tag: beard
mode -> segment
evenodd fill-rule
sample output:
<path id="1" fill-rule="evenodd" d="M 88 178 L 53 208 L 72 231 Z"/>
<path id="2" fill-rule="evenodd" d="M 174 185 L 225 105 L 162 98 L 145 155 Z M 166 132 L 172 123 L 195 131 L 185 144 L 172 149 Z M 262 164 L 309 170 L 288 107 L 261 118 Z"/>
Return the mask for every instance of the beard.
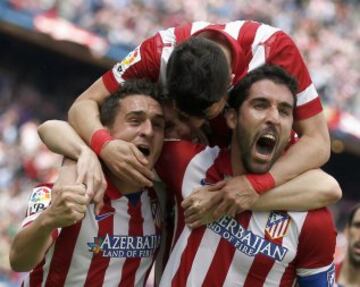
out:
<path id="1" fill-rule="evenodd" d="M 348 249 L 349 260 L 352 266 L 357 267 L 355 268 L 360 268 L 360 255 L 353 254 L 355 253 L 353 252 L 352 251 L 350 245 Z"/>

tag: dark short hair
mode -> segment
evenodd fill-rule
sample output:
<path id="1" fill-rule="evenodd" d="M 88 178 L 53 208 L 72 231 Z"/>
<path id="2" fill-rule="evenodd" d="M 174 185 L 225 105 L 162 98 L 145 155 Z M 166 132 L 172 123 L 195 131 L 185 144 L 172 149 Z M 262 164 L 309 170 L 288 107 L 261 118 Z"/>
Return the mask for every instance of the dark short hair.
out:
<path id="1" fill-rule="evenodd" d="M 229 106 L 237 110 L 239 109 L 242 104 L 246 99 L 249 95 L 249 90 L 254 83 L 264 79 L 269 79 L 275 83 L 282 84 L 288 87 L 292 94 L 294 99 L 294 109 L 296 104 L 297 83 L 295 79 L 286 72 L 285 70 L 278 66 L 266 64 L 250 72 L 242 79 L 239 82 L 233 89 L 230 93 L 228 102 Z"/>
<path id="2" fill-rule="evenodd" d="M 360 209 L 360 204 L 356 204 L 351 210 L 348 217 L 347 224 L 350 227 L 352 225 L 355 214 L 357 211 L 358 210 Z"/>
<path id="3" fill-rule="evenodd" d="M 100 120 L 103 125 L 108 127 L 112 126 L 115 120 L 122 99 L 129 96 L 138 95 L 143 95 L 148 96 L 152 98 L 162 104 L 165 98 L 164 94 L 161 90 L 159 85 L 150 81 L 146 79 L 134 79 L 126 81 L 119 90 L 107 97 L 101 106 L 100 111 Z"/>
<path id="4" fill-rule="evenodd" d="M 167 87 L 169 95 L 175 102 L 178 108 L 182 111 L 190 115 L 197 116 L 203 116 L 206 109 L 219 100 L 226 94 L 230 79 L 229 66 L 224 53 L 216 43 L 203 37 L 194 37 L 176 46 L 169 59 L 167 67 Z"/>

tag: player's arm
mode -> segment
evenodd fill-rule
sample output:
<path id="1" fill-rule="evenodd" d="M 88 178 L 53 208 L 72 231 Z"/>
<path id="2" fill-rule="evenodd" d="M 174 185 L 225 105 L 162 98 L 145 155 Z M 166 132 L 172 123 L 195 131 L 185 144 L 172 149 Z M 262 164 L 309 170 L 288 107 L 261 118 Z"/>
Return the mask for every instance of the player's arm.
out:
<path id="1" fill-rule="evenodd" d="M 82 219 L 85 213 L 88 200 L 85 194 L 85 189 L 83 185 L 71 185 L 73 186 L 54 187 L 45 194 L 41 188 L 49 188 L 45 187 L 35 188 L 32 196 L 30 200 L 26 219 L 24 220 L 23 227 L 16 235 L 12 243 L 9 257 L 11 266 L 14 271 L 21 272 L 29 271 L 38 265 L 44 257 L 47 251 L 57 237 L 57 229 L 63 227 L 71 225 Z M 74 165 L 72 169 L 66 171 L 75 174 L 76 170 Z M 51 203 L 46 195 L 51 195 Z M 35 200 L 32 198 L 40 198 L 40 200 Z M 62 176 L 60 174 L 60 181 Z"/>
<path id="2" fill-rule="evenodd" d="M 336 243 L 336 230 L 329 210 L 325 209 L 316 210 L 308 213 L 303 224 L 299 238 L 299 242 L 296 257 L 294 261 L 297 275 L 297 279 L 299 287 L 308 287 L 317 286 L 322 287 L 335 286 L 335 267 L 333 263 Z"/>
<path id="3" fill-rule="evenodd" d="M 99 107 L 108 96 L 120 89 L 125 80 L 136 78 L 147 78 L 156 81 L 158 78 L 160 67 L 160 59 L 158 54 L 159 44 L 161 41 L 159 33 L 152 37 L 146 40 L 126 57 L 122 62 L 116 64 L 112 69 L 107 72 L 85 91 L 79 96 L 71 107 L 68 114 L 69 122 L 91 148 L 95 151 L 114 174 L 125 181 L 136 182 L 142 186 L 152 186 L 153 174 L 147 167 L 147 160 L 140 151 L 134 148 L 132 144 L 121 140 L 111 140 L 111 136 L 101 123 L 99 117 Z"/>
<path id="4" fill-rule="evenodd" d="M 330 139 L 326 121 L 320 100 L 304 61 L 296 45 L 293 41 L 286 33 L 279 31 L 268 40 L 265 45 L 268 50 L 269 54 L 267 58 L 267 62 L 272 64 L 279 65 L 290 73 L 298 81 L 298 88 L 297 101 L 294 116 L 294 129 L 299 136 L 299 141 L 288 149 L 288 152 L 281 157 L 272 167 L 270 172 L 274 179 L 276 185 L 280 185 L 285 182 L 299 175 L 308 170 L 320 167 L 327 162 L 330 156 Z"/>
<path id="5" fill-rule="evenodd" d="M 72 181 L 73 175 L 65 181 L 68 184 L 83 183 L 86 187 L 87 195 L 92 198 L 96 205 L 96 210 L 100 209 L 103 203 L 102 201 L 104 192 L 106 187 L 106 183 L 101 164 L 98 158 L 93 151 L 92 151 L 67 122 L 56 120 L 50 120 L 45 122 L 38 127 L 38 132 L 40 137 L 47 147 L 52 151 L 63 155 L 66 157 L 77 161 L 77 168 L 76 172 L 77 176 L 74 181 Z"/>
<path id="6" fill-rule="evenodd" d="M 333 203 L 340 199 L 342 194 L 340 187 L 335 179 L 321 170 L 316 170 L 311 170 L 295 178 L 280 186 L 274 188 L 258 197 L 257 201 L 250 207 L 250 205 L 243 205 L 242 193 L 234 194 L 231 188 L 228 192 L 223 181 L 213 186 L 209 186 L 199 189 L 183 201 L 182 205 L 185 209 L 185 213 L 186 222 L 192 227 L 196 227 L 227 214 L 234 215 L 244 210 L 252 209 L 257 211 L 284 210 L 302 211 L 310 209 L 316 209 Z M 225 210 L 219 214 L 219 209 Z"/>

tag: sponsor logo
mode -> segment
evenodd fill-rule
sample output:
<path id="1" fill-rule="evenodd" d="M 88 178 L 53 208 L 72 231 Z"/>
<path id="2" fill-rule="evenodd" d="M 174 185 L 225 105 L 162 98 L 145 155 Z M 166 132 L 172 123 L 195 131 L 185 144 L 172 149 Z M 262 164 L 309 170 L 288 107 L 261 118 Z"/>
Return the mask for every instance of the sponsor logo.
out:
<path id="1" fill-rule="evenodd" d="M 34 188 L 31 196 L 30 199 L 27 212 L 27 216 L 29 216 L 42 211 L 46 209 L 49 205 L 51 200 L 51 190 L 49 187 L 43 186 L 39 186 L 41 187 Z"/>
<path id="2" fill-rule="evenodd" d="M 94 237 L 94 241 L 87 243 L 89 251 L 95 254 L 99 254 L 101 253 L 103 257 L 117 257 L 136 258 L 149 257 L 153 256 L 160 244 L 160 235 L 133 236 L 129 236 L 113 235 L 106 234 L 106 237 Z"/>
<path id="3" fill-rule="evenodd" d="M 283 260 L 288 251 L 288 248 L 274 243 L 269 241 L 264 238 L 257 235 L 246 229 L 239 223 L 233 218 L 228 216 L 225 216 L 218 220 L 214 222 L 207 225 L 207 227 L 233 245 L 236 249 L 245 254 L 249 256 L 255 256 L 258 254 L 262 254 L 280 262 Z"/>
<path id="4" fill-rule="evenodd" d="M 277 239 L 286 236 L 291 220 L 290 216 L 285 212 L 272 211 L 269 216 L 265 229 L 266 232 L 269 237 L 273 239 Z"/>
<path id="5" fill-rule="evenodd" d="M 113 215 L 115 213 L 113 212 L 105 212 L 107 213 L 100 214 L 95 216 L 96 221 L 101 221 Z"/>

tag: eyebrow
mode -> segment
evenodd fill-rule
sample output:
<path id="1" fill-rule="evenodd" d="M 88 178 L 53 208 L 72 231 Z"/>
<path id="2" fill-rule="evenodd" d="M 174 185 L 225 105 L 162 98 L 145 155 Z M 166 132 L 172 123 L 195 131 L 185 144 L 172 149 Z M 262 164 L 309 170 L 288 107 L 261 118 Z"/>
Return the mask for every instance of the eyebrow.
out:
<path id="1" fill-rule="evenodd" d="M 127 117 L 134 115 L 140 117 L 140 116 L 144 116 L 147 114 L 143 111 L 132 111 L 128 113 L 124 116 Z M 162 114 L 155 114 L 156 115 L 153 117 L 158 118 L 164 119 L 164 115 Z"/>

